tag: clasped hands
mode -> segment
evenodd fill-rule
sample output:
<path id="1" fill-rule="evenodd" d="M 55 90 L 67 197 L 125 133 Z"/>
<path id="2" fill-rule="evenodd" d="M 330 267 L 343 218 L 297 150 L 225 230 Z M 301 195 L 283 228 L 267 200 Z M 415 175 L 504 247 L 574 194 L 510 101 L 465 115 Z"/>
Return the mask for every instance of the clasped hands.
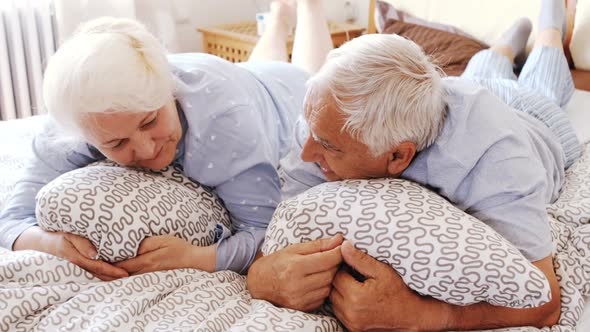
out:
<path id="1" fill-rule="evenodd" d="M 342 234 L 329 238 L 293 245 L 267 256 L 258 258 L 250 268 L 247 278 L 247 286 L 253 298 L 266 300 L 276 305 L 307 312 L 316 310 L 329 298 L 335 315 L 350 331 L 358 331 L 406 328 L 411 322 L 405 321 L 410 315 L 403 314 L 414 312 L 420 305 L 421 297 L 406 286 L 400 276 L 390 266 L 380 262 L 357 249 L 348 241 L 344 241 Z M 367 279 L 358 281 L 352 274 L 351 267 Z"/>
<path id="2" fill-rule="evenodd" d="M 139 246 L 136 257 L 120 262 L 112 264 L 96 259 L 97 251 L 89 240 L 77 235 L 61 232 L 47 232 L 35 225 L 29 228 L 19 236 L 13 247 L 14 250 L 32 249 L 51 254 L 65 259 L 81 267 L 103 281 L 109 281 L 128 276 L 149 272 L 185 268 L 195 268 L 210 272 L 215 272 L 216 252 L 217 244 L 206 247 L 195 246 L 184 240 L 170 235 L 154 236 L 144 239 Z"/>

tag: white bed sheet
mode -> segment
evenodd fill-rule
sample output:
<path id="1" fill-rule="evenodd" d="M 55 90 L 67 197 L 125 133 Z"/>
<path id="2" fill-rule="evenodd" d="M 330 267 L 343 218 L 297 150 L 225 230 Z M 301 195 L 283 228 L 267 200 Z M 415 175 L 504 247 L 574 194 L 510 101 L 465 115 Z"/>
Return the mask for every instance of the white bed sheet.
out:
<path id="1" fill-rule="evenodd" d="M 580 90 L 576 90 L 569 104 L 567 105 L 566 110 L 570 118 L 574 128 L 581 142 L 586 142 L 590 141 L 590 92 Z M 590 331 L 590 298 L 586 298 L 586 306 L 576 330 L 579 332 L 586 332 Z"/>
<path id="2" fill-rule="evenodd" d="M 576 329 L 577 332 L 586 332 L 590 331 L 590 298 L 586 298 L 586 303 L 582 317 L 579 322 L 579 324 Z"/>

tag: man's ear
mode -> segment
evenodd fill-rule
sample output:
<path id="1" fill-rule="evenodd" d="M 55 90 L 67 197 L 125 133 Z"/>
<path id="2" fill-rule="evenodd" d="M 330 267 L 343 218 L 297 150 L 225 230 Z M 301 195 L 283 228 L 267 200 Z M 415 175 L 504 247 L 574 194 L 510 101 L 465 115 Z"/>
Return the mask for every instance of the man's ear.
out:
<path id="1" fill-rule="evenodd" d="M 390 176 L 395 177 L 399 177 L 404 170 L 409 166 L 413 159 L 416 153 L 416 147 L 413 142 L 405 141 L 396 146 L 390 150 L 387 169 Z"/>

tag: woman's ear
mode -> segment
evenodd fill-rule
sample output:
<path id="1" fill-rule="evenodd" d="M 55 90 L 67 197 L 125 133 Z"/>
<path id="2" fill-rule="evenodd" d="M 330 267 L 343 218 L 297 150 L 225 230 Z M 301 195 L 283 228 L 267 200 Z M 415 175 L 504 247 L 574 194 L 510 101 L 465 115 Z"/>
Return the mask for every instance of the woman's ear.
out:
<path id="1" fill-rule="evenodd" d="M 413 159 L 416 153 L 416 147 L 414 143 L 408 141 L 404 141 L 390 150 L 389 155 L 389 160 L 387 168 L 389 175 L 393 177 L 399 177 L 404 170 L 409 166 Z"/>

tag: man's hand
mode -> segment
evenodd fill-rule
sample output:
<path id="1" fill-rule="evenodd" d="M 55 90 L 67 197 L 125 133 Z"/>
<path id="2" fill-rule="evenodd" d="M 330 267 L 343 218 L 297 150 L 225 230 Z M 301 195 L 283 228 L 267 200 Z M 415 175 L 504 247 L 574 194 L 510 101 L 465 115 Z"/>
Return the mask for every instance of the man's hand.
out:
<path id="1" fill-rule="evenodd" d="M 289 246 L 268 256 L 257 259 L 249 269 L 247 277 L 247 287 L 253 298 L 266 300 L 276 305 L 302 311 L 312 311 L 318 309 L 323 303 L 330 293 L 332 281 L 342 261 L 340 246 L 344 238 L 340 234 L 333 237 Z"/>
<path id="2" fill-rule="evenodd" d="M 209 272 L 215 272 L 217 244 L 206 247 L 195 246 L 184 240 L 171 235 L 164 235 L 160 236 L 155 236 L 144 239 L 141 243 L 136 257 L 114 264 L 116 266 L 125 270 L 131 275 L 135 275 L 150 272 L 186 268 L 194 268 Z"/>
<path id="3" fill-rule="evenodd" d="M 17 239 L 13 246 L 13 250 L 35 250 L 47 253 L 58 257 L 63 258 L 84 269 L 103 281 L 109 281 L 128 276 L 126 271 L 103 261 L 93 259 L 97 256 L 97 251 L 90 241 L 82 237 L 72 234 L 61 232 L 46 232 L 37 226 L 33 226 L 24 231 Z"/>
<path id="4" fill-rule="evenodd" d="M 336 275 L 333 282 L 333 287 L 330 297 L 335 315 L 350 331 L 362 331 L 378 329 L 397 329 L 408 330 L 412 329 L 409 319 L 414 319 L 418 317 L 425 318 L 422 298 L 407 287 L 400 276 L 390 266 L 380 262 L 353 247 L 349 241 L 345 241 L 342 246 L 342 253 L 344 261 L 351 267 L 367 278 L 364 282 L 358 282 L 345 268 L 341 268 Z"/>
<path id="5" fill-rule="evenodd" d="M 341 249 L 343 261 L 367 278 L 364 282 L 359 282 L 343 268 L 339 271 L 333 281 L 333 289 L 330 295 L 335 315 L 350 331 L 388 330 L 467 330 L 522 326 L 550 326 L 557 323 L 560 313 L 560 287 L 553 270 L 552 256 L 533 263 L 547 276 L 552 290 L 552 301 L 538 308 L 520 309 L 493 306 L 484 302 L 466 306 L 456 306 L 428 297 L 421 296 L 406 286 L 401 277 L 388 265 L 382 263 L 354 248 L 350 242 L 345 241 Z"/>

